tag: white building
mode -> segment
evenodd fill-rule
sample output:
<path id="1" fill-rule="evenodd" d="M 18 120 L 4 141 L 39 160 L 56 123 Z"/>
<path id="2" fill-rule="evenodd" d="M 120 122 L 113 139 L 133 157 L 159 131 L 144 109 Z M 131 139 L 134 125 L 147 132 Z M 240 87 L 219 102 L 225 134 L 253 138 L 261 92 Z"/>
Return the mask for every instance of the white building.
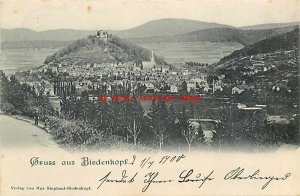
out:
<path id="1" fill-rule="evenodd" d="M 232 94 L 241 94 L 244 90 L 245 89 L 241 89 L 237 87 L 233 87 L 235 88 L 232 88 Z"/>
<path id="2" fill-rule="evenodd" d="M 147 88 L 154 88 L 154 85 L 152 83 L 148 82 L 143 82 L 142 84 Z"/>
<path id="3" fill-rule="evenodd" d="M 196 89 L 196 83 L 188 82 L 187 85 L 187 90 L 189 93 L 192 89 Z"/>
<path id="4" fill-rule="evenodd" d="M 175 85 L 171 85 L 170 88 L 170 92 L 174 93 L 178 93 L 178 87 Z"/>
<path id="5" fill-rule="evenodd" d="M 168 73 L 170 71 L 170 67 L 168 66 L 162 66 L 161 70 L 163 74 L 164 73 Z"/>

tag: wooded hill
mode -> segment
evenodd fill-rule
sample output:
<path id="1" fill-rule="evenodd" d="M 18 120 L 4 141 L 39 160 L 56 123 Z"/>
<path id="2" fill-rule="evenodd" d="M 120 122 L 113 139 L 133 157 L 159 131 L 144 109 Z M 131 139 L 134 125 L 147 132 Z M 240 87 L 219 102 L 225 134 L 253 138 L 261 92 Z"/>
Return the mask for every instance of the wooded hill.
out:
<path id="1" fill-rule="evenodd" d="M 172 42 L 199 42 L 203 41 L 218 42 L 235 42 L 240 43 L 245 46 L 246 46 L 270 37 L 276 35 L 284 33 L 291 31 L 297 27 L 295 26 L 291 26 L 289 27 L 278 28 L 270 29 L 248 30 L 243 30 L 232 28 L 219 28 L 203 29 L 183 34 L 175 35 L 162 36 L 158 36 L 138 38 L 128 38 L 128 40 L 134 43 L 149 43 Z"/>
<path id="2" fill-rule="evenodd" d="M 81 39 L 74 42 L 52 55 L 47 57 L 44 64 L 55 63 L 60 63 L 69 65 L 72 64 L 78 65 L 99 63 L 118 63 L 131 62 L 140 63 L 143 61 L 150 61 L 151 51 L 131 43 L 116 36 L 112 36 L 106 41 L 105 41 L 95 36 L 91 35 L 86 38 Z M 164 60 L 160 57 L 155 56 L 155 61 L 159 64 L 163 64 Z"/>
<path id="3" fill-rule="evenodd" d="M 279 50 L 291 50 L 299 47 L 299 28 L 297 28 L 292 31 L 278 35 L 268 38 L 258 42 L 245 47 L 239 50 L 235 51 L 231 54 L 225 57 L 221 60 L 221 62 L 234 58 L 252 55 L 273 52 Z"/>

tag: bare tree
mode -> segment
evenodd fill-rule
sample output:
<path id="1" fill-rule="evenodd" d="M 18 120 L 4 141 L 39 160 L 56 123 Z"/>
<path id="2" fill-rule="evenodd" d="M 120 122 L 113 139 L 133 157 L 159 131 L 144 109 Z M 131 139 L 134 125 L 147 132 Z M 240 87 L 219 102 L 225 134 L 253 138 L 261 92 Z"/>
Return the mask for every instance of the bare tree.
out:
<path id="1" fill-rule="evenodd" d="M 188 128 L 182 130 L 182 134 L 185 138 L 188 145 L 189 151 L 189 153 L 191 149 L 191 145 L 194 140 L 197 136 L 200 129 L 201 128 L 200 123 L 196 122 L 191 122 L 188 127 Z"/>
<path id="2" fill-rule="evenodd" d="M 137 144 L 137 140 L 139 133 L 140 135 L 141 129 L 136 125 L 136 121 L 134 118 L 133 122 L 133 126 L 130 126 L 130 123 L 129 126 L 128 125 L 127 129 L 130 135 L 133 139 L 134 143 L 134 146 L 138 145 Z"/>
<path id="3" fill-rule="evenodd" d="M 168 136 L 166 127 L 162 126 L 157 127 L 159 128 L 153 129 L 153 131 L 155 135 L 158 139 L 159 143 L 159 149 L 161 150 L 163 146 L 165 141 Z"/>

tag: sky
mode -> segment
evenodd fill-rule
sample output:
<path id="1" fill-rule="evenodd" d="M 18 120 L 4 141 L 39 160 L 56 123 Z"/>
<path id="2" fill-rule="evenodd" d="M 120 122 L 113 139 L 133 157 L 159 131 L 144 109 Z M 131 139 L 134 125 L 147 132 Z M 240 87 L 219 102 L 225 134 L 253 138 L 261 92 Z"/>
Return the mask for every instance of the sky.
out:
<path id="1" fill-rule="evenodd" d="M 0 0 L 0 27 L 9 29 L 14 28 L 30 28 L 39 31 L 53 29 L 79 29 L 86 30 L 103 29 L 116 30 L 129 29 L 147 22 L 153 20 L 165 18 L 180 18 L 196 20 L 207 22 L 213 22 L 235 26 L 244 26 L 268 23 L 280 23 L 296 21 L 300 21 L 300 0 Z"/>

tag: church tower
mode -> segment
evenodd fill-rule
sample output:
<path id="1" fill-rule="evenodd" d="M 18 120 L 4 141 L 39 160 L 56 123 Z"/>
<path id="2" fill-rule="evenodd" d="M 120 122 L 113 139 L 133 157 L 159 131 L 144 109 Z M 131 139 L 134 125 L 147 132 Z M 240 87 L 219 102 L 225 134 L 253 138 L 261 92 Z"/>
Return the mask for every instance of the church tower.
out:
<path id="1" fill-rule="evenodd" d="M 154 54 L 152 50 L 151 61 L 152 62 L 154 63 Z"/>

